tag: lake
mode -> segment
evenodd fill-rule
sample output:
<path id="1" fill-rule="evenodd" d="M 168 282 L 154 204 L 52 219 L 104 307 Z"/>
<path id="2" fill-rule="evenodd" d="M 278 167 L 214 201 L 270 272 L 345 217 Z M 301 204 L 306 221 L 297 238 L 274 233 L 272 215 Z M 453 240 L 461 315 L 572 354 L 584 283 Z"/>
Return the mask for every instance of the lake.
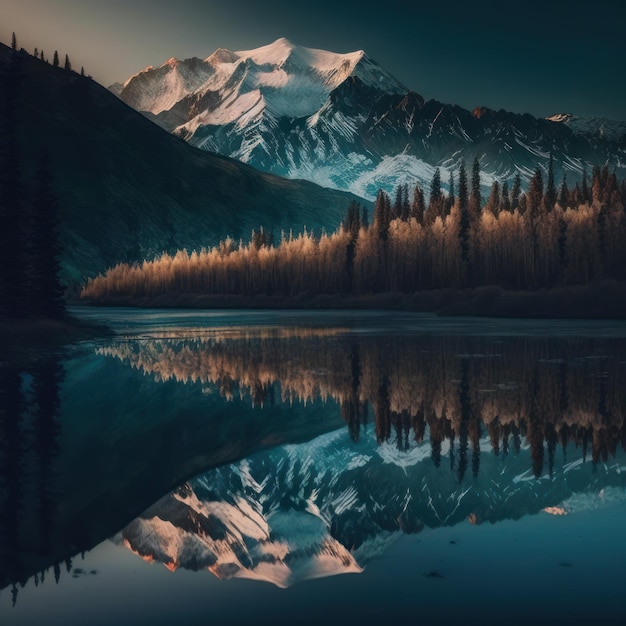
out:
<path id="1" fill-rule="evenodd" d="M 623 623 L 622 587 L 626 581 L 626 426 L 626 323 L 612 321 L 494 320 L 379 311 L 189 311 L 79 308 L 71 310 L 76 316 L 111 326 L 116 336 L 31 355 L 18 364 L 0 360 L 0 624 L 245 624 L 448 623 L 458 621 L 493 623 Z"/>

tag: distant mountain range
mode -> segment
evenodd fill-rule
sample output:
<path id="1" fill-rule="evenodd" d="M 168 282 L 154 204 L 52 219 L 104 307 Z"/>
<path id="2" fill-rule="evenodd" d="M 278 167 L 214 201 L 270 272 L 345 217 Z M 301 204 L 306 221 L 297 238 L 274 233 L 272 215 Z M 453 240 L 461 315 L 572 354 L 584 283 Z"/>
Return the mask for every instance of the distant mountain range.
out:
<path id="1" fill-rule="evenodd" d="M 584 168 L 606 163 L 626 171 L 626 123 L 561 114 L 545 119 L 479 107 L 471 111 L 423 97 L 408 89 L 362 51 L 340 54 L 298 46 L 282 38 L 268 46 L 246 51 L 217 50 L 206 59 L 169 60 L 158 68 L 150 67 L 109 88 L 125 102 L 162 126 L 195 146 L 233 157 L 263 170 L 292 178 L 304 178 L 325 186 L 350 191 L 364 197 L 373 197 L 380 186 L 390 191 L 398 182 L 419 182 L 428 186 L 436 166 L 443 169 L 443 181 L 464 160 L 469 166 L 475 157 L 480 158 L 485 186 L 495 179 L 508 180 L 518 171 L 527 182 L 538 165 L 545 165 L 552 151 L 558 175 L 569 172 L 571 179 L 580 177 Z"/>
<path id="2" fill-rule="evenodd" d="M 354 196 L 322 188 L 305 181 L 291 181 L 258 171 L 235 160 L 196 149 L 151 123 L 91 79 L 50 65 L 23 52 L 15 53 L 0 43 L 0 95 L 9 94 L 8 72 L 17 71 L 20 77 L 17 91 L 14 95 L 17 120 L 14 130 L 17 141 L 17 157 L 26 203 L 36 165 L 42 153 L 48 154 L 60 207 L 64 279 L 79 282 L 120 261 L 139 261 L 167 250 L 196 249 L 213 245 L 226 236 L 249 241 L 251 230 L 262 226 L 280 236 L 281 229 L 299 231 L 302 227 L 334 229 L 340 222 Z"/>

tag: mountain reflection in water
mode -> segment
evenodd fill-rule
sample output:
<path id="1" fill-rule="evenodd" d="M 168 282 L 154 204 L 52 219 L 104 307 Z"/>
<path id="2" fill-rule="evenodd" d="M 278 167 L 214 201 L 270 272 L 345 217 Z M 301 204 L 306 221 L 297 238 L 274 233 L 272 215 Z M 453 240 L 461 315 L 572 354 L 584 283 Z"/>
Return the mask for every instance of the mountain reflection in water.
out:
<path id="1" fill-rule="evenodd" d="M 608 463 L 625 444 L 623 410 L 626 394 L 623 342 L 589 339 L 367 336 L 302 329 L 290 334 L 283 331 L 219 335 L 197 340 L 163 339 L 105 347 L 100 353 L 120 360 L 158 380 L 201 385 L 207 394 L 217 393 L 227 401 L 239 396 L 256 405 L 334 400 L 339 405 L 350 437 L 343 430 L 317 438 L 312 443 L 281 447 L 196 477 L 160 500 L 121 532 L 117 539 L 145 559 L 161 561 L 170 568 L 208 569 L 221 578 L 242 577 L 266 580 L 284 588 L 302 579 L 358 571 L 398 534 L 462 522 L 494 522 L 541 511 L 564 514 L 582 505 L 572 495 L 590 492 L 620 498 L 625 481 L 621 470 L 622 455 Z"/>
<path id="2" fill-rule="evenodd" d="M 400 534 L 464 522 L 496 522 L 542 511 L 568 513 L 602 498 L 621 498 L 625 483 L 626 342 L 625 338 L 375 334 L 337 326 L 327 328 L 277 327 L 204 330 L 201 334 L 168 332 L 111 341 L 77 360 L 49 355 L 28 366 L 0 365 L 1 486 L 0 491 L 0 581 L 14 590 L 31 578 L 35 584 L 73 570 L 72 556 L 111 535 L 147 560 L 161 561 L 170 568 L 208 569 L 220 578 L 243 577 L 267 580 L 284 587 L 308 578 L 358 571 Z M 336 431 L 342 417 L 346 427 Z"/>

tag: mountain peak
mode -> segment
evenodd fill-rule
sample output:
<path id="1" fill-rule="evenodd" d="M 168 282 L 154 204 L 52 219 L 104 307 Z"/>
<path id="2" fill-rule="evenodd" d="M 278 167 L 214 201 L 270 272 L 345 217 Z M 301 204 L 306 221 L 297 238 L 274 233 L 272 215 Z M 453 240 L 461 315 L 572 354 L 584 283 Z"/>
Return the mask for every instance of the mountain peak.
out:
<path id="1" fill-rule="evenodd" d="M 553 115 L 546 118 L 546 120 L 554 122 L 567 122 L 571 120 L 574 116 L 570 113 L 558 113 Z"/>
<path id="2" fill-rule="evenodd" d="M 485 115 L 486 115 L 493 112 L 493 110 L 487 107 L 483 106 L 477 106 L 479 107 L 475 107 L 472 111 L 472 115 L 477 119 L 479 119 Z"/>

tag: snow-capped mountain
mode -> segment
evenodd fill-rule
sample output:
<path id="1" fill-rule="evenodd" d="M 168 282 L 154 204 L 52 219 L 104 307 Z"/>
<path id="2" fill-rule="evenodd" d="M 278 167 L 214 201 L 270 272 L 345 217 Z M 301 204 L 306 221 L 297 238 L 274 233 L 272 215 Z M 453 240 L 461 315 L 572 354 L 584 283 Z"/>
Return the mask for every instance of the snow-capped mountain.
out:
<path id="1" fill-rule="evenodd" d="M 304 178 L 326 186 L 350 191 L 371 198 L 379 186 L 391 190 L 397 182 L 418 182 L 429 185 L 435 167 L 441 167 L 444 182 L 448 171 L 455 171 L 463 159 L 468 164 L 477 156 L 481 161 L 484 185 L 494 179 L 507 180 L 518 172 L 527 180 L 538 165 L 545 165 L 552 151 L 558 169 L 579 176 L 584 167 L 607 162 L 621 168 L 626 168 L 626 139 L 617 132 L 591 134 L 570 123 L 478 107 L 472 111 L 433 100 L 426 101 L 401 83 L 362 51 L 342 54 L 306 48 L 281 38 L 268 46 L 244 51 L 217 50 L 206 59 L 169 60 L 159 68 L 149 67 L 111 88 L 123 101 L 195 146 L 239 159 L 260 169 L 292 178 Z M 614 128 L 607 121 L 602 128 Z"/>
<path id="2" fill-rule="evenodd" d="M 358 572 L 402 533 L 416 533 L 427 527 L 451 526 L 468 521 L 472 523 L 495 522 L 541 512 L 560 514 L 573 513 L 626 497 L 623 453 L 608 465 L 583 462 L 580 450 L 568 449 L 568 458 L 549 475 L 534 479 L 529 446 L 503 457 L 494 455 L 488 437 L 480 441 L 481 469 L 477 477 L 467 476 L 460 481 L 454 465 L 455 454 L 447 443 L 442 447 L 442 463 L 438 469 L 432 461 L 430 443 L 413 444 L 408 451 L 399 451 L 392 442 L 378 445 L 372 432 L 355 445 L 344 430 L 323 435 L 305 444 L 283 446 L 198 476 L 159 501 L 119 533 L 118 540 L 146 560 L 164 563 L 168 568 L 207 569 L 220 578 L 242 577 L 263 580 L 284 587 L 315 577 Z"/>

